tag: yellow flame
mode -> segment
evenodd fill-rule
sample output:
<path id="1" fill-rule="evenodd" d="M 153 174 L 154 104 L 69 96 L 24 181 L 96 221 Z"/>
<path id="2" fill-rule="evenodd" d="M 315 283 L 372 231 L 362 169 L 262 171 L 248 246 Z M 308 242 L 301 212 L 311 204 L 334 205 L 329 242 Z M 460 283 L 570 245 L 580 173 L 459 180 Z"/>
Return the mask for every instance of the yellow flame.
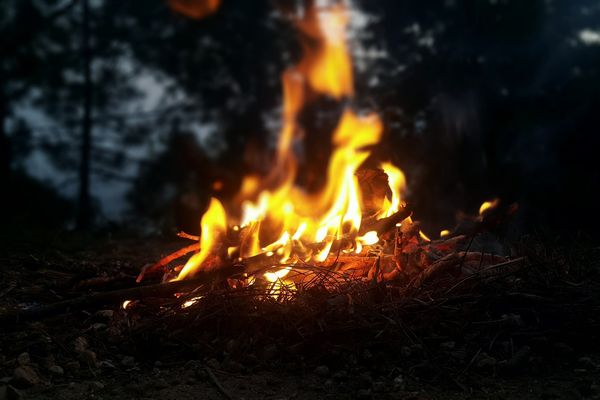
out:
<path id="1" fill-rule="evenodd" d="M 219 242 L 226 232 L 226 217 L 233 218 L 240 243 L 229 248 L 228 257 L 239 257 L 239 262 L 248 257 L 260 255 L 268 258 L 273 264 L 315 261 L 324 262 L 333 249 L 360 253 L 363 247 L 375 244 L 380 240 L 374 230 L 359 237 L 363 206 L 356 171 L 371 154 L 370 148 L 379 142 L 384 127 L 376 114 L 360 115 L 348 107 L 344 110 L 332 135 L 332 152 L 326 172 L 325 186 L 317 193 L 307 193 L 295 184 L 298 164 L 293 151 L 294 141 L 301 135 L 298 118 L 305 104 L 315 92 L 338 98 L 353 96 L 352 64 L 346 41 L 346 29 L 348 21 L 348 10 L 341 4 L 327 7 L 311 7 L 296 24 L 302 34 L 304 53 L 299 63 L 286 69 L 281 77 L 283 89 L 282 125 L 274 157 L 274 165 L 267 177 L 260 179 L 253 175 L 244 178 L 240 190 L 233 203 L 241 206 L 241 213 L 234 212 L 226 214 L 222 204 L 214 199 L 201 221 L 200 251 L 191 258 L 181 271 L 177 279 L 183 279 L 201 269 L 208 256 L 218 250 Z M 406 181 L 402 172 L 390 163 L 384 163 L 382 167 L 387 174 L 392 197 L 378 212 L 377 217 L 389 216 L 399 209 Z M 263 276 L 274 288 L 281 289 L 290 268 L 284 268 L 275 272 L 268 272 Z"/>
<path id="2" fill-rule="evenodd" d="M 440 237 L 442 238 L 447 236 L 451 233 L 450 232 L 449 230 L 442 230 L 440 233 Z"/>
<path id="3" fill-rule="evenodd" d="M 219 244 L 219 241 L 226 232 L 227 227 L 225 210 L 219 200 L 212 198 L 208 209 L 203 216 L 201 222 L 200 251 L 191 257 L 180 272 L 176 279 L 179 280 L 185 279 L 188 275 L 192 274 L 199 269 L 207 258 Z"/>
<path id="4" fill-rule="evenodd" d="M 392 193 L 391 201 L 385 200 L 383 208 L 384 211 L 377 216 L 380 218 L 388 217 L 396 213 L 400 208 L 402 195 L 406 188 L 406 179 L 404 173 L 398 168 L 389 162 L 383 162 L 381 167 L 388 177 L 388 184 Z"/>
<path id="5" fill-rule="evenodd" d="M 479 215 L 482 215 L 487 211 L 496 207 L 499 203 L 499 199 L 495 199 L 488 201 L 484 201 L 481 205 L 479 209 Z"/>
<path id="6" fill-rule="evenodd" d="M 121 308 L 124 310 L 125 310 L 131 305 L 132 301 L 130 300 L 126 300 L 121 304 Z"/>
<path id="7" fill-rule="evenodd" d="M 316 92 L 327 94 L 335 98 L 353 95 L 353 75 L 351 58 L 347 47 L 346 30 L 349 19 L 348 11 L 342 3 L 331 7 L 313 7 L 308 10 L 303 19 L 297 22 L 298 27 L 309 39 L 304 44 L 305 57 L 298 67 L 307 78 L 310 85 Z"/>
<path id="8" fill-rule="evenodd" d="M 421 238 L 422 239 L 428 242 L 432 241 L 431 240 L 427 235 L 420 230 L 419 231 L 419 235 Z"/>

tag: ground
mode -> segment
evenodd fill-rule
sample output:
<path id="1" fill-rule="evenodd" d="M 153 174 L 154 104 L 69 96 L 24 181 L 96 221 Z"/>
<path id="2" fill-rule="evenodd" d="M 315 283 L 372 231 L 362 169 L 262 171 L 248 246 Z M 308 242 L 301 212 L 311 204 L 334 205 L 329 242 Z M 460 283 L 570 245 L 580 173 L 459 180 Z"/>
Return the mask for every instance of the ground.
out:
<path id="1" fill-rule="evenodd" d="M 223 293 L 217 289 L 200 304 L 183 310 L 166 300 L 150 299 L 124 311 L 118 302 L 93 307 L 66 310 L 61 315 L 24 322 L 3 318 L 0 339 L 0 399 L 24 398 L 45 399 L 116 398 L 207 399 L 319 399 L 323 398 L 456 399 L 472 398 L 493 399 L 600 399 L 600 353 L 597 341 L 600 325 L 598 279 L 598 249 L 575 241 L 549 243 L 538 238 L 520 243 L 532 263 L 525 270 L 491 281 L 480 282 L 452 293 L 427 289 L 401 298 L 396 289 L 381 285 L 333 296 L 311 293 L 290 305 Z M 186 243 L 162 237 L 143 238 L 102 233 L 91 236 L 60 234 L 4 241 L 1 257 L 0 312 L 5 316 L 16 309 L 35 307 L 74 297 L 132 286 L 139 268 Z"/>

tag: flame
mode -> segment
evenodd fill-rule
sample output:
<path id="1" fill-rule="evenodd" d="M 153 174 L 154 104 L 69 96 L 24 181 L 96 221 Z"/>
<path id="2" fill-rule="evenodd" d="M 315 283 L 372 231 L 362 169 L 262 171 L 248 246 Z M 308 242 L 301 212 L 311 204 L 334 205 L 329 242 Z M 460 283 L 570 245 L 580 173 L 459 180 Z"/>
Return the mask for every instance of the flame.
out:
<path id="1" fill-rule="evenodd" d="M 360 114 L 348 106 L 343 111 L 331 138 L 332 152 L 326 172 L 326 184 L 317 193 L 308 193 L 295 184 L 298 164 L 294 152 L 294 141 L 300 137 L 299 115 L 314 93 L 328 95 L 335 98 L 353 97 L 352 64 L 345 35 L 349 14 L 344 4 L 322 7 L 311 6 L 295 23 L 302 35 L 304 52 L 301 60 L 284 71 L 281 77 L 283 92 L 282 125 L 270 174 L 262 179 L 250 174 L 244 178 L 239 192 L 231 205 L 235 208 L 228 213 L 218 200 L 213 199 L 201 222 L 200 251 L 190 258 L 176 279 L 185 279 L 206 266 L 209 256 L 220 251 L 220 242 L 227 232 L 227 218 L 234 223 L 232 230 L 239 236 L 239 244 L 230 245 L 221 252 L 226 257 L 262 257 L 274 265 L 292 265 L 299 262 L 324 262 L 333 250 L 360 253 L 363 247 L 373 245 L 379 241 L 378 232 L 372 231 L 359 236 L 363 214 L 362 199 L 356 172 L 371 154 L 371 148 L 381 140 L 383 128 L 380 118 L 374 114 Z M 405 183 L 404 173 L 390 163 L 383 163 L 382 167 L 387 175 L 392 196 L 377 213 L 378 218 L 389 216 L 399 210 Z M 269 284 L 269 294 L 275 297 L 284 289 L 295 289 L 293 281 L 286 278 L 291 268 L 287 266 L 276 271 L 264 273 L 263 277 Z"/>
<path id="2" fill-rule="evenodd" d="M 420 230 L 419 229 L 419 234 L 420 238 L 427 242 L 431 242 L 431 240 L 425 233 Z"/>
<path id="3" fill-rule="evenodd" d="M 495 198 L 497 199 L 495 199 L 488 201 L 484 201 L 481 205 L 479 209 L 479 215 L 482 215 L 487 211 L 496 207 L 499 203 L 499 199 Z"/>
<path id="4" fill-rule="evenodd" d="M 197 19 L 202 19 L 216 12 L 220 5 L 220 0 L 168 0 L 168 4 L 171 9 L 190 18 Z"/>
<path id="5" fill-rule="evenodd" d="M 382 207 L 385 211 L 377 216 L 381 218 L 390 216 L 398 211 L 402 202 L 401 201 L 401 194 L 406 190 L 406 179 L 404 173 L 398 168 L 389 162 L 383 162 L 381 167 L 388 177 L 388 184 L 392 192 L 392 196 L 391 201 L 386 198 L 384 201 L 384 206 Z"/>
<path id="6" fill-rule="evenodd" d="M 440 232 L 440 238 L 446 237 L 446 236 L 450 235 L 450 231 L 446 229 L 445 229 Z"/>
<path id="7" fill-rule="evenodd" d="M 226 222 L 226 214 L 222 204 L 219 200 L 212 198 L 208 209 L 203 216 L 201 222 L 200 251 L 192 256 L 185 265 L 178 275 L 177 280 L 185 279 L 189 275 L 196 271 L 219 244 L 218 241 L 226 232 L 227 227 Z"/>
<path id="8" fill-rule="evenodd" d="M 297 21 L 298 28 L 307 37 L 303 44 L 305 57 L 298 67 L 307 78 L 311 88 L 317 92 L 327 94 L 335 98 L 353 95 L 353 79 L 352 64 L 346 41 L 346 30 L 349 18 L 348 11 L 344 4 L 339 4 L 328 7 L 311 7 L 306 13 L 303 19 Z"/>
<path id="9" fill-rule="evenodd" d="M 124 310 L 125 310 L 131 305 L 132 301 L 133 300 L 126 300 L 121 304 L 121 308 Z"/>

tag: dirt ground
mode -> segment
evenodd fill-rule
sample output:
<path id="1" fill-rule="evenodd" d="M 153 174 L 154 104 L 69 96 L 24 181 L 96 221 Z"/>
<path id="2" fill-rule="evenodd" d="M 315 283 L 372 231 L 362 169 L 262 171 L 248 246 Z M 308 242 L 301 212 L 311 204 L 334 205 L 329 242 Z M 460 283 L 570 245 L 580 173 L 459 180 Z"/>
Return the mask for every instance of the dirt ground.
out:
<path id="1" fill-rule="evenodd" d="M 546 263 L 500 282 L 486 283 L 442 299 L 425 293 L 412 299 L 371 300 L 367 303 L 339 304 L 336 298 L 306 300 L 301 307 L 220 297 L 180 312 L 152 299 L 124 311 L 118 303 L 80 310 L 68 310 L 59 316 L 27 322 L 2 321 L 0 341 L 0 400 L 21 398 L 44 399 L 228 399 L 466 399 L 600 399 L 600 354 L 597 341 L 599 331 L 598 248 L 572 246 L 548 253 Z M 93 293 L 132 286 L 140 267 L 181 246 L 182 242 L 156 238 L 146 239 L 109 236 L 81 237 L 68 234 L 4 243 L 1 255 L 0 314 Z M 379 288 L 379 294 L 390 288 Z M 550 252 L 545 244 L 542 252 Z"/>

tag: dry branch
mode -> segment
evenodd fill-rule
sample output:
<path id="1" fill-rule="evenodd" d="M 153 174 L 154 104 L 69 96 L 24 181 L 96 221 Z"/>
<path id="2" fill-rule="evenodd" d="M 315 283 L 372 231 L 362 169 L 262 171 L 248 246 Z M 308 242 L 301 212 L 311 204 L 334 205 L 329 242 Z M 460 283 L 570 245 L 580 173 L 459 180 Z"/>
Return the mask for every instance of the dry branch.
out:
<path id="1" fill-rule="evenodd" d="M 97 307 L 133 299 L 137 300 L 152 297 L 169 297 L 176 293 L 195 289 L 199 286 L 223 281 L 236 274 L 243 272 L 243 267 L 239 265 L 231 265 L 215 270 L 198 272 L 192 279 L 134 287 L 120 290 L 96 293 L 47 305 L 0 315 L 0 325 L 14 324 L 62 314 L 74 310 L 92 307 Z"/>

